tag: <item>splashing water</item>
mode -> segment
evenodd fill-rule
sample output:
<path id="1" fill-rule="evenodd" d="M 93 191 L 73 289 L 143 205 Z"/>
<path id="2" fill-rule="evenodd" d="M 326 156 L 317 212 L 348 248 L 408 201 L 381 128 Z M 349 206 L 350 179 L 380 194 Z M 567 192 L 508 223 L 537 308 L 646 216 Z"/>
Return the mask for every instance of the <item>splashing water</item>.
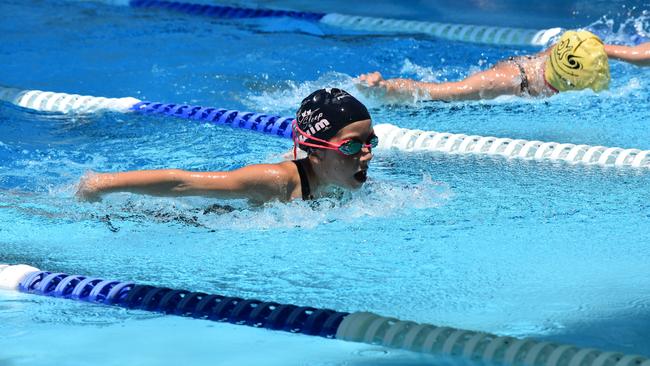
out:
<path id="1" fill-rule="evenodd" d="M 283 113 L 287 115 L 293 115 L 303 99 L 314 91 L 318 89 L 329 87 L 342 89 L 350 91 L 356 90 L 354 78 L 348 75 L 337 72 L 329 72 L 324 74 L 316 80 L 297 83 L 292 80 L 285 81 L 273 86 L 271 90 L 263 91 L 261 95 L 249 95 L 241 102 L 246 106 L 252 110 L 268 113 Z"/>
<path id="2" fill-rule="evenodd" d="M 600 19 L 590 24 L 586 28 L 599 35 L 606 44 L 635 44 L 650 41 L 650 12 L 643 10 L 639 16 L 634 16 L 630 10 L 625 19 L 618 21 L 608 16 L 604 16 Z"/>
<path id="3" fill-rule="evenodd" d="M 338 72 L 328 72 L 315 80 L 298 83 L 292 80 L 285 81 L 275 84 L 267 90 L 258 95 L 248 95 L 241 102 L 250 109 L 268 113 L 274 113 L 288 115 L 292 115 L 303 98 L 315 90 L 327 87 L 336 87 L 349 91 L 369 108 L 378 108 L 386 104 L 385 91 L 380 88 L 368 88 L 356 83 L 356 77 Z M 445 82 L 448 78 L 454 80 L 465 77 L 482 70 L 485 60 L 478 60 L 478 64 L 470 66 L 469 69 L 447 68 L 435 69 L 431 66 L 422 66 L 405 58 L 399 73 L 403 76 L 426 82 Z M 419 93 L 414 93 L 413 98 L 405 104 L 415 105 L 429 98 Z M 513 97 L 505 97 L 510 101 Z M 400 104 L 406 102 L 401 100 Z"/>
<path id="4" fill-rule="evenodd" d="M 395 182 L 371 181 L 358 191 L 343 193 L 341 198 L 322 198 L 312 202 L 294 201 L 287 204 L 275 202 L 264 205 L 261 210 L 249 209 L 235 211 L 221 215 L 207 215 L 201 219 L 202 224 L 211 228 L 222 227 L 226 224 L 230 224 L 232 228 L 245 230 L 254 228 L 261 229 L 302 227 L 311 228 L 339 221 L 350 222 L 360 218 L 389 217 L 397 214 L 405 210 L 437 208 L 449 200 L 453 194 L 449 187 L 443 183 L 433 181 L 430 176 L 425 175 L 419 183 L 413 184 L 400 184 Z"/>
<path id="5" fill-rule="evenodd" d="M 133 222 L 170 223 L 212 229 L 256 230 L 279 229 L 300 227 L 309 229 L 339 221 L 346 223 L 362 218 L 381 218 L 393 216 L 405 210 L 438 208 L 453 198 L 453 192 L 446 184 L 434 181 L 430 176 L 425 174 L 419 183 L 402 183 L 391 181 L 370 181 L 357 191 L 334 191 L 335 196 L 309 201 L 296 200 L 288 203 L 272 202 L 257 207 L 251 206 L 243 200 L 235 200 L 208 205 L 204 198 L 156 198 L 126 194 L 117 194 L 105 197 L 102 202 L 96 203 L 62 204 L 60 200 L 42 199 L 35 205 L 21 203 L 20 192 L 3 191 L 2 208 L 44 217 L 50 219 L 60 219 L 65 221 L 88 220 L 105 222 L 112 230 L 122 222 L 129 221 Z M 58 191 L 70 192 L 69 187 Z"/>
<path id="6" fill-rule="evenodd" d="M 440 82 L 438 79 L 440 73 L 431 67 L 426 67 L 418 65 L 412 62 L 406 58 L 400 71 L 401 74 L 412 75 L 416 78 L 421 81 L 428 82 Z"/>

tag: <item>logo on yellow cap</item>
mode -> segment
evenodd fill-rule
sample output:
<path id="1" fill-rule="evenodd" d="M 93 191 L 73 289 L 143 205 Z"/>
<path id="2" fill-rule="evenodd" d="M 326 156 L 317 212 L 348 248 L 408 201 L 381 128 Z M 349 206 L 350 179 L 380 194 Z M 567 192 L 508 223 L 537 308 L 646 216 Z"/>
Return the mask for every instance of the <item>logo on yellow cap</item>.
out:
<path id="1" fill-rule="evenodd" d="M 608 58 L 602 41 L 595 35 L 587 31 L 567 31 L 552 48 L 545 67 L 545 77 L 547 82 L 558 91 L 579 90 L 590 88 L 597 92 L 608 88 L 610 77 Z"/>

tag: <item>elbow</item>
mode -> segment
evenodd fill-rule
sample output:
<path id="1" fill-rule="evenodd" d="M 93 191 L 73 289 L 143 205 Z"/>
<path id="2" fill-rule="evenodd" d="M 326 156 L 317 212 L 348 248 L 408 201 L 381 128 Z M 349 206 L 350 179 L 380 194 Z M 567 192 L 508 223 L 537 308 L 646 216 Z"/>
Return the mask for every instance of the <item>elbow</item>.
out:
<path id="1" fill-rule="evenodd" d="M 191 179 L 188 179 L 188 175 L 185 171 L 178 169 L 172 169 L 168 171 L 168 175 L 167 180 L 170 186 L 170 190 L 177 193 L 181 193 L 189 191 L 193 188 L 191 183 Z"/>
<path id="2" fill-rule="evenodd" d="M 188 172 L 180 169 L 169 169 L 164 171 L 164 176 L 159 178 L 158 182 L 158 186 L 161 191 L 168 191 L 174 193 L 183 193 L 192 190 L 192 181 L 190 176 Z"/>
<path id="3" fill-rule="evenodd" d="M 180 169 L 170 169 L 165 171 L 166 175 L 165 173 L 164 181 L 172 185 L 176 185 L 185 184 L 189 181 L 188 176 L 188 172 L 184 171 Z"/>

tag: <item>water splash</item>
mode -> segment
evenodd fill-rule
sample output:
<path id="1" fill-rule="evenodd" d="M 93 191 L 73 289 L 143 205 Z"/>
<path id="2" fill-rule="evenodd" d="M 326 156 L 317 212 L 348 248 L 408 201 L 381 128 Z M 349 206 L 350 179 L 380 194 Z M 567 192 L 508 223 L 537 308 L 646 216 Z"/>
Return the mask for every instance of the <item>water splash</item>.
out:
<path id="1" fill-rule="evenodd" d="M 231 228 L 243 230 L 254 229 L 290 228 L 296 227 L 311 228 L 340 221 L 349 222 L 362 218 L 390 217 L 406 210 L 419 209 L 426 209 L 439 207 L 449 200 L 453 194 L 450 188 L 445 184 L 433 181 L 430 176 L 425 175 L 421 181 L 415 184 L 401 184 L 396 182 L 376 181 L 370 181 L 359 190 L 342 193 L 337 197 L 322 198 L 311 202 L 295 201 L 288 203 L 273 202 L 265 205 L 260 209 L 253 209 L 237 210 L 219 215 L 207 215 L 199 219 L 206 226 L 212 228 L 222 228 L 225 224 L 229 224 Z"/>
<path id="2" fill-rule="evenodd" d="M 311 201 L 296 200 L 288 203 L 276 202 L 267 203 L 261 206 L 251 206 L 243 200 L 237 200 L 208 204 L 204 198 L 156 198 L 126 194 L 117 194 L 105 197 L 103 201 L 98 203 L 81 203 L 68 207 L 55 203 L 56 208 L 41 210 L 47 217 L 54 218 L 51 211 L 59 211 L 56 217 L 73 216 L 77 219 L 97 220 L 99 218 L 111 228 L 120 227 L 119 221 L 130 221 L 156 223 L 169 223 L 218 230 L 225 228 L 237 230 L 261 230 L 291 228 L 299 227 L 308 229 L 337 222 L 347 223 L 363 218 L 378 218 L 391 217 L 407 210 L 418 210 L 442 207 L 454 194 L 446 184 L 434 181 L 430 176 L 424 175 L 421 181 L 416 183 L 405 183 L 382 181 L 370 181 L 357 191 L 333 191 L 331 196 Z M 37 211 L 29 210 L 29 214 L 39 215 Z M 13 207 L 18 209 L 19 203 L 14 202 Z M 69 211 L 61 216 L 61 210 Z"/>
<path id="3" fill-rule="evenodd" d="M 438 78 L 440 75 L 439 71 L 435 70 L 431 67 L 426 67 L 418 65 L 412 62 L 408 59 L 405 59 L 402 67 L 399 74 L 412 75 L 418 80 L 425 82 L 440 82 Z"/>
<path id="4" fill-rule="evenodd" d="M 643 80 L 636 77 L 632 77 L 631 79 L 627 80 L 624 84 L 617 88 L 611 88 L 603 93 L 611 98 L 626 99 L 635 94 L 639 94 L 645 90 Z"/>
<path id="5" fill-rule="evenodd" d="M 261 112 L 282 114 L 287 115 L 293 115 L 303 99 L 315 90 L 328 87 L 344 89 L 353 93 L 356 89 L 353 77 L 343 73 L 333 72 L 327 72 L 317 79 L 312 81 L 297 82 L 290 80 L 278 83 L 270 87 L 270 90 L 264 91 L 259 95 L 250 95 L 244 98 L 241 102 L 249 109 Z"/>
<path id="6" fill-rule="evenodd" d="M 642 11 L 640 15 L 634 15 L 634 8 L 626 13 L 625 19 L 618 20 L 606 15 L 586 27 L 588 29 L 601 37 L 606 44 L 637 44 L 650 41 L 650 12 L 647 10 Z"/>

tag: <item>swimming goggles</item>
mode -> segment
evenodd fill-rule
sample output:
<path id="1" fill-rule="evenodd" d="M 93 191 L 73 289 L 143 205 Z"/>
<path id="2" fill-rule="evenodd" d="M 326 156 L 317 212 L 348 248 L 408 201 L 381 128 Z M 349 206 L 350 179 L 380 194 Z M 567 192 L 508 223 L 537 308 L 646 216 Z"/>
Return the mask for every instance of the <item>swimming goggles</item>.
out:
<path id="1" fill-rule="evenodd" d="M 367 143 L 364 143 L 356 139 L 347 139 L 337 143 L 335 143 L 320 139 L 306 133 L 299 128 L 295 119 L 292 124 L 293 129 L 306 139 L 309 139 L 321 143 L 322 145 L 304 141 L 300 141 L 299 137 L 294 133 L 294 146 L 301 145 L 322 149 L 335 150 L 345 156 L 350 156 L 355 155 L 361 152 L 363 148 L 371 149 L 378 147 L 378 137 L 374 134 L 369 137 Z"/>

